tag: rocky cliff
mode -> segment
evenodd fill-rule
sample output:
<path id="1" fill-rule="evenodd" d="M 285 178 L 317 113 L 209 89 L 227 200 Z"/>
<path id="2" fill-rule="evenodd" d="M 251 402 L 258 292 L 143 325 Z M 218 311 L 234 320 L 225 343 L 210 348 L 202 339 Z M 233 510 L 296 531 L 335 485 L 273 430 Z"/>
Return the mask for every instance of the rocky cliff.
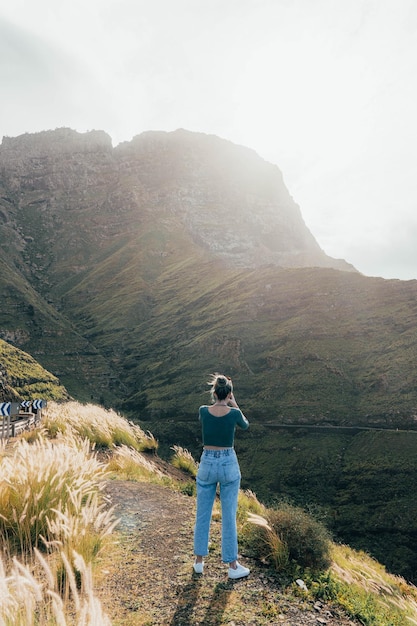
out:
<path id="1" fill-rule="evenodd" d="M 179 130 L 173 133 L 147 132 L 137 137 L 130 143 L 121 144 L 115 152 L 122 181 L 125 176 L 135 177 L 136 203 L 157 214 L 163 211 L 165 220 L 171 220 L 190 233 L 194 241 L 215 255 L 235 265 L 246 267 L 257 267 L 269 263 L 284 267 L 332 267 L 345 270 L 354 270 L 345 262 L 329 258 L 320 248 L 303 221 L 299 207 L 290 196 L 278 167 L 264 161 L 253 151 L 215 137 Z"/>
<path id="2" fill-rule="evenodd" d="M 31 275 L 41 282 L 56 283 L 71 273 L 80 273 L 99 250 L 105 251 L 122 237 L 130 238 L 144 227 L 166 232 L 172 236 L 180 229 L 196 245 L 236 266 L 253 267 L 271 263 L 283 267 L 332 267 L 345 270 L 353 270 L 346 262 L 329 258 L 320 248 L 303 221 L 300 210 L 289 194 L 278 167 L 264 161 L 254 152 L 218 138 L 180 130 L 173 133 L 147 132 L 113 149 L 110 138 L 103 132 L 77 133 L 67 128 L 14 138 L 4 138 L 0 149 L 2 246 L 12 258 L 17 248 L 30 266 Z"/>

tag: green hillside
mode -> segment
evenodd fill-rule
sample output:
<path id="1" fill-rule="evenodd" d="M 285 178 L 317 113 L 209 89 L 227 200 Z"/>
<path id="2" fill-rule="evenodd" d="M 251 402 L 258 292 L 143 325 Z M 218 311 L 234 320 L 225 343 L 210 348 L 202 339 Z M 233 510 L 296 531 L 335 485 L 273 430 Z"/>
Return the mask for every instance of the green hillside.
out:
<path id="1" fill-rule="evenodd" d="M 360 550 L 371 554 L 386 565 L 391 571 L 400 573 L 409 580 L 417 580 L 415 541 L 417 534 L 417 497 L 414 486 L 417 479 L 417 433 L 413 431 L 326 429 L 280 429 L 252 424 L 250 437 L 240 437 L 238 444 L 245 486 L 254 490 L 267 501 L 289 500 L 318 512 L 337 538 Z"/>
<path id="2" fill-rule="evenodd" d="M 39 363 L 30 355 L 14 347 L 0 339 L 0 400 L 3 402 L 28 400 L 36 399 L 53 400 L 57 401 L 68 400 L 69 396 L 65 388 L 56 377 L 39 365 Z"/>
<path id="3" fill-rule="evenodd" d="M 417 281 L 408 284 L 322 269 L 278 270 L 274 268 L 253 271 L 223 270 L 215 264 L 194 264 L 161 274 L 153 288 L 153 307 L 148 318 L 128 334 L 128 349 L 121 366 L 125 371 L 123 378 L 132 389 L 140 382 L 139 387 L 122 406 L 145 420 L 154 412 L 180 419 L 193 419 L 196 404 L 204 400 L 205 378 L 215 369 L 226 371 L 233 377 L 249 411 L 260 421 L 347 425 L 414 426 L 417 402 L 414 364 L 417 356 L 417 339 L 414 323 L 416 311 Z"/>

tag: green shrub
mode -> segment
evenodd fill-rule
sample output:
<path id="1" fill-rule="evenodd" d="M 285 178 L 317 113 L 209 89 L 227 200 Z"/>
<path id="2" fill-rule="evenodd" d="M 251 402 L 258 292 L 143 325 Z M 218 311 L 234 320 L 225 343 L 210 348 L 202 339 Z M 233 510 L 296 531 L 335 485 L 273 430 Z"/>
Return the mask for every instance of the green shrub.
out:
<path id="1" fill-rule="evenodd" d="M 247 523 L 241 527 L 240 540 L 244 543 L 247 555 L 268 563 L 276 572 L 287 573 L 289 566 L 289 553 L 287 545 L 271 526 L 263 516 L 249 511 L 247 515 Z"/>
<path id="2" fill-rule="evenodd" d="M 195 481 L 189 481 L 185 483 L 179 483 L 178 488 L 179 492 L 183 494 L 189 496 L 195 496 L 196 494 L 196 485 Z"/>
<path id="3" fill-rule="evenodd" d="M 253 508 L 247 512 L 247 523 L 241 527 L 241 539 L 253 557 L 266 561 L 278 572 L 291 575 L 298 574 L 305 570 L 317 573 L 327 569 L 330 564 L 330 536 L 324 525 L 317 521 L 302 509 L 285 504 L 276 509 L 269 509 L 261 505 L 254 500 Z"/>
<path id="4" fill-rule="evenodd" d="M 307 568 L 313 571 L 322 571 L 330 567 L 330 534 L 323 524 L 319 522 L 301 508 L 284 504 L 276 509 L 269 509 L 267 513 L 267 520 L 272 530 L 287 545 L 289 561 L 294 562 L 303 568 Z"/>
<path id="5" fill-rule="evenodd" d="M 335 578 L 331 571 L 325 571 L 314 580 L 308 581 L 306 582 L 314 598 L 325 601 L 324 602 L 337 600 L 342 587 L 342 583 Z"/>

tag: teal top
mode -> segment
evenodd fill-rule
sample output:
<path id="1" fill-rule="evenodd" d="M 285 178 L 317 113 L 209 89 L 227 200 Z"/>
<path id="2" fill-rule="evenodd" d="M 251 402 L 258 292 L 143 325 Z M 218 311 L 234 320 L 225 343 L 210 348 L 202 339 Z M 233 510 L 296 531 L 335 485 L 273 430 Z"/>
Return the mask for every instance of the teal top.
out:
<path id="1" fill-rule="evenodd" d="M 234 443 L 234 436 L 236 425 L 246 430 L 249 426 L 249 422 L 238 408 L 230 408 L 230 411 L 225 415 L 218 417 L 211 414 L 207 405 L 204 405 L 199 408 L 199 417 L 202 427 L 202 435 L 203 445 L 222 447 L 233 447 Z"/>

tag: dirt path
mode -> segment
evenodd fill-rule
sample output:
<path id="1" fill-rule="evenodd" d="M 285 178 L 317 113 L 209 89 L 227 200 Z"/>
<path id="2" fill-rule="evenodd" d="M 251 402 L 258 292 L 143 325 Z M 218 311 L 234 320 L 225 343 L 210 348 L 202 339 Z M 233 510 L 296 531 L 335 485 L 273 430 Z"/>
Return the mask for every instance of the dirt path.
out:
<path id="1" fill-rule="evenodd" d="M 228 581 L 226 567 L 220 562 L 220 522 L 212 521 L 212 551 L 206 562 L 205 573 L 201 577 L 192 572 L 192 541 L 195 499 L 159 485 L 115 480 L 108 483 L 106 489 L 109 505 L 115 506 L 120 522 L 115 536 L 116 544 L 101 557 L 100 575 L 95 585 L 96 591 L 114 626 L 263 626 L 276 624 L 282 626 L 353 626 L 354 622 L 348 620 L 325 606 L 315 606 L 300 598 L 290 598 L 268 577 L 267 570 L 245 558 L 245 562 L 252 570 L 249 578 L 238 581 Z"/>

